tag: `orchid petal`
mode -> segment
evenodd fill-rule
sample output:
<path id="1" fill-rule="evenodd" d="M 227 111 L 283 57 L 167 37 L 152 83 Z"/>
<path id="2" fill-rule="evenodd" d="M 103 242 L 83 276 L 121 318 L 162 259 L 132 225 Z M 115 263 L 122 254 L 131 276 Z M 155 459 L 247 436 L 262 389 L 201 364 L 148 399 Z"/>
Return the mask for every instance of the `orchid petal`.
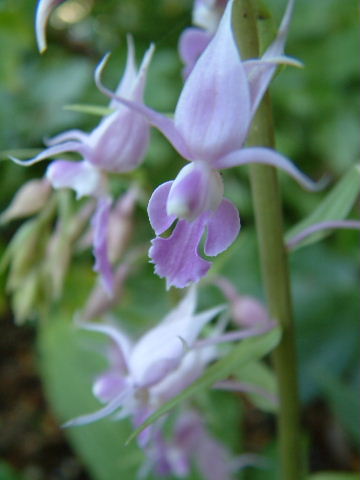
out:
<path id="1" fill-rule="evenodd" d="M 61 143 L 73 140 L 83 143 L 86 143 L 89 137 L 89 135 L 82 131 L 78 129 L 72 129 L 67 131 L 66 131 L 55 136 L 47 139 L 44 142 L 46 145 L 51 146 Z"/>
<path id="2" fill-rule="evenodd" d="M 210 437 L 208 433 L 204 431 L 203 435 L 198 440 L 195 452 L 195 460 L 202 477 L 213 480 L 232 480 L 233 476 L 231 470 L 231 459 L 229 453 L 221 443 Z"/>
<path id="3" fill-rule="evenodd" d="M 129 361 L 129 369 L 136 386 L 140 388 L 144 387 L 148 387 L 159 382 L 171 372 L 177 368 L 184 354 L 184 347 L 178 335 L 179 326 L 177 321 L 175 328 L 160 326 L 156 327 L 145 334 L 135 346 Z"/>
<path id="4" fill-rule="evenodd" d="M 114 277 L 108 255 L 108 236 L 109 222 L 110 208 L 112 202 L 110 198 L 103 197 L 99 200 L 96 212 L 92 220 L 92 224 L 94 229 L 93 250 L 95 261 L 94 271 L 99 272 L 104 288 L 110 297 L 113 297 Z"/>
<path id="5" fill-rule="evenodd" d="M 143 406 L 137 408 L 133 415 L 132 421 L 135 428 L 137 428 L 145 422 L 154 411 L 152 408 L 147 407 Z M 150 440 L 154 437 L 155 430 L 159 429 L 157 423 L 153 423 L 146 428 L 139 434 L 137 438 L 138 444 L 141 448 L 145 448 L 145 446 L 149 444 Z"/>
<path id="6" fill-rule="evenodd" d="M 210 267 L 211 263 L 201 258 L 198 253 L 198 247 L 206 225 L 206 221 L 203 214 L 202 216 L 190 223 L 185 220 L 180 220 L 177 224 L 171 236 L 167 238 L 158 237 L 152 240 L 152 246 L 149 251 L 149 255 L 151 259 L 155 264 L 155 273 L 162 277 L 166 277 L 167 281 L 167 288 L 174 286 L 179 288 L 183 288 L 194 282 L 198 281 L 206 274 Z"/>
<path id="7" fill-rule="evenodd" d="M 247 77 L 234 40 L 231 25 L 231 14 L 233 1 L 229 1 L 215 36 L 201 56 L 186 81 L 177 104 L 175 115 L 175 126 L 185 140 L 192 155 L 199 159 L 212 161 L 242 146 L 250 124 L 250 95 Z"/>
<path id="8" fill-rule="evenodd" d="M 179 53 L 182 60 L 184 64 L 183 74 L 184 78 L 188 77 L 196 63 L 198 59 L 210 42 L 213 36 L 208 32 L 198 28 L 188 28 L 183 31 L 180 37 L 179 42 Z"/>
<path id="9" fill-rule="evenodd" d="M 198 314 L 194 316 L 194 322 L 197 326 L 199 328 L 198 333 L 199 333 L 201 328 L 213 318 L 216 316 L 225 309 L 225 305 L 219 305 L 221 306 L 214 307 Z"/>
<path id="10" fill-rule="evenodd" d="M 139 377 L 139 386 L 143 388 L 145 387 L 147 388 L 157 383 L 168 376 L 169 373 L 175 370 L 178 366 L 181 360 L 181 353 L 173 358 L 162 358 L 158 360 L 153 362 L 148 368 L 143 371 L 142 377 Z"/>
<path id="11" fill-rule="evenodd" d="M 84 196 L 97 194 L 100 188 L 101 180 L 101 173 L 87 161 L 74 162 L 63 160 L 58 160 L 52 162 L 48 167 L 46 171 L 46 177 L 55 189 L 64 188 L 70 188 L 74 190 L 78 199 Z"/>
<path id="12" fill-rule="evenodd" d="M 67 422 L 63 426 L 63 428 L 66 428 L 74 426 L 79 426 L 94 422 L 99 420 L 115 412 L 118 408 L 122 406 L 126 397 L 129 392 L 127 390 L 122 392 L 104 407 L 96 412 L 78 417 Z"/>
<path id="13" fill-rule="evenodd" d="M 235 151 L 225 156 L 214 163 L 214 168 L 221 169 L 230 168 L 236 166 L 240 166 L 248 164 L 259 164 L 270 165 L 285 171 L 305 189 L 311 191 L 321 191 L 327 183 L 326 179 L 315 182 L 302 173 L 290 160 L 281 154 L 271 149 L 263 147 L 251 147 Z"/>
<path id="14" fill-rule="evenodd" d="M 276 70 L 278 62 L 271 62 L 271 59 L 278 58 L 283 55 L 285 44 L 287 37 L 291 18 L 294 6 L 294 0 L 289 0 L 287 7 L 285 12 L 275 40 L 268 48 L 262 56 L 262 66 L 257 66 L 248 64 L 247 71 L 250 75 L 249 80 L 252 98 L 251 115 L 255 115 L 254 114 Z"/>
<path id="15" fill-rule="evenodd" d="M 284 47 L 288 34 L 291 19 L 295 3 L 295 0 L 289 0 L 283 17 L 276 37 L 274 41 L 268 48 L 265 52 L 262 58 L 265 59 L 282 55 Z"/>
<path id="16" fill-rule="evenodd" d="M 22 166 L 31 166 L 41 161 L 46 159 L 51 158 L 59 154 L 67 152 L 76 152 L 80 154 L 85 157 L 91 156 L 91 150 L 85 145 L 79 142 L 69 141 L 46 149 L 42 152 L 33 158 L 28 160 L 21 160 L 11 156 L 9 158 L 15 163 Z"/>
<path id="17" fill-rule="evenodd" d="M 287 65 L 300 68 L 304 66 L 299 60 L 283 55 L 282 56 L 263 58 L 259 60 L 248 60 L 244 62 L 244 67 L 246 71 L 250 88 L 251 102 L 251 116 L 254 115 L 263 97 L 277 66 L 280 65 Z"/>
<path id="18" fill-rule="evenodd" d="M 135 57 L 135 52 L 134 43 L 133 39 L 131 35 L 127 35 L 127 59 L 124 73 L 117 88 L 115 92 L 117 96 L 118 95 L 128 97 L 136 80 L 137 73 Z M 109 105 L 110 108 L 116 108 L 119 104 L 116 100 L 112 99 Z"/>
<path id="19" fill-rule="evenodd" d="M 122 331 L 117 327 L 108 324 L 102 323 L 92 323 L 86 322 L 76 321 L 76 326 L 83 329 L 90 331 L 97 332 L 104 334 L 110 338 L 115 344 L 117 348 L 117 352 L 120 356 L 121 363 L 124 365 L 124 369 L 128 370 L 128 360 L 132 347 L 131 341 L 129 337 Z"/>
<path id="20" fill-rule="evenodd" d="M 240 220 L 237 208 L 227 199 L 223 199 L 218 208 L 210 217 L 207 226 L 208 232 L 204 250 L 207 256 L 215 256 L 228 248 L 236 238 L 240 230 Z"/>
<path id="21" fill-rule="evenodd" d="M 130 98 L 136 101 L 143 101 L 143 95 L 145 87 L 148 70 L 155 50 L 154 44 L 151 44 L 147 51 L 146 51 L 140 66 L 138 72 L 131 94 Z"/>
<path id="22" fill-rule="evenodd" d="M 107 403 L 118 396 L 119 394 L 123 392 L 127 385 L 125 377 L 118 372 L 113 370 L 109 370 L 98 376 L 93 385 L 92 391 L 95 397 L 96 397 L 103 403 Z"/>
<path id="23" fill-rule="evenodd" d="M 107 96 L 121 103 L 130 109 L 140 114 L 147 119 L 148 122 L 153 126 L 159 129 L 163 134 L 171 143 L 176 150 L 186 159 L 191 160 L 191 155 L 184 140 L 175 127 L 173 120 L 165 116 L 146 106 L 139 101 L 129 100 L 120 96 L 115 94 L 104 86 L 101 81 L 101 75 L 109 55 L 106 55 L 96 68 L 95 75 L 95 83 L 100 91 Z"/>
<path id="24" fill-rule="evenodd" d="M 117 110 L 103 119 L 96 129 L 94 129 L 89 138 L 89 143 L 93 150 L 89 161 L 100 168 L 107 171 L 120 173 L 134 170 L 143 160 L 148 147 L 150 130 L 147 121 L 140 115 L 120 105 Z"/>
<path id="25" fill-rule="evenodd" d="M 169 228 L 176 218 L 174 215 L 168 215 L 166 212 L 166 205 L 169 192 L 174 181 L 169 181 L 160 185 L 153 193 L 150 198 L 147 211 L 151 225 L 157 235 L 161 234 Z"/>
<path id="26" fill-rule="evenodd" d="M 176 437 L 183 447 L 195 460 L 197 467 L 203 478 L 211 480 L 232 480 L 231 472 L 233 468 L 230 455 L 223 445 L 218 442 L 207 432 L 199 415 L 194 411 L 189 410 L 186 414 L 181 417 L 176 426 Z"/>
<path id="27" fill-rule="evenodd" d="M 185 343 L 190 348 L 200 333 L 205 324 L 217 315 L 223 307 L 217 307 L 202 313 L 194 317 L 192 314 L 188 315 L 183 315 L 184 311 L 184 304 L 179 309 L 174 312 L 171 320 L 167 317 L 158 325 L 146 333 L 138 342 L 133 349 L 129 362 L 129 369 L 138 386 L 150 386 L 157 383 L 166 377 L 169 373 L 177 368 L 186 354 Z M 185 302 L 192 302 L 191 296 L 186 296 Z"/>
<path id="28" fill-rule="evenodd" d="M 232 331 L 221 335 L 199 340 L 193 344 L 193 348 L 199 348 L 208 347 L 214 345 L 236 341 L 251 337 L 260 335 L 267 332 L 276 327 L 277 323 L 274 321 L 269 319 L 269 321 L 265 324 L 260 325 L 256 325 L 251 327 L 240 330 Z"/>
<path id="29" fill-rule="evenodd" d="M 353 229 L 360 230 L 360 221 L 354 220 L 331 220 L 327 221 L 319 222 L 309 226 L 292 237 L 286 242 L 286 246 L 289 251 L 294 248 L 306 238 L 314 233 L 320 232 L 325 230 L 344 229 Z"/>
<path id="30" fill-rule="evenodd" d="M 186 456 L 194 460 L 197 465 L 197 469 L 203 478 L 209 480 L 230 480 L 233 478 L 232 473 L 238 466 L 231 457 L 229 453 L 222 444 L 216 441 L 205 428 L 202 420 L 196 411 L 188 409 L 178 417 L 174 430 L 174 445 Z"/>
<path id="31" fill-rule="evenodd" d="M 151 396 L 155 398 L 157 402 L 162 403 L 177 395 L 179 393 L 201 376 L 205 368 L 207 361 L 204 360 L 202 355 L 205 349 L 188 352 L 183 359 L 179 367 L 174 371 L 165 377 L 162 381 L 151 387 Z"/>
<path id="32" fill-rule="evenodd" d="M 55 6 L 59 4 L 65 0 L 39 0 L 36 11 L 35 27 L 37 44 L 39 50 L 41 54 L 47 49 L 46 35 L 45 31 L 48 20 L 51 13 Z"/>
<path id="33" fill-rule="evenodd" d="M 197 290 L 196 286 L 191 286 L 186 293 L 183 298 L 174 309 L 172 309 L 166 317 L 162 321 L 163 324 L 172 322 L 176 321 L 180 318 L 186 318 L 191 317 L 194 313 L 196 308 L 197 298 Z"/>

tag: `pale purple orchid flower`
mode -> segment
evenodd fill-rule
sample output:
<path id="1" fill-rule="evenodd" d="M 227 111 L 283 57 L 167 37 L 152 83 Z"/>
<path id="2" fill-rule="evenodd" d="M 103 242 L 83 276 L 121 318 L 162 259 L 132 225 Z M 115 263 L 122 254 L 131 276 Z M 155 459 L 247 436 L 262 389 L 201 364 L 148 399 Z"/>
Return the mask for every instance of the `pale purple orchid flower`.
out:
<path id="1" fill-rule="evenodd" d="M 46 50 L 47 46 L 46 37 L 46 27 L 51 13 L 55 7 L 65 0 L 39 0 L 37 5 L 35 19 L 35 30 L 37 43 L 40 53 L 42 53 Z"/>
<path id="2" fill-rule="evenodd" d="M 173 475 L 177 478 L 184 478 L 190 474 L 192 465 L 194 465 L 204 480 L 230 480 L 234 478 L 235 472 L 250 465 L 261 465 L 261 460 L 257 455 L 245 454 L 235 457 L 208 431 L 199 413 L 193 409 L 187 408 L 181 412 L 174 425 L 171 438 L 167 440 L 159 429 L 154 435 L 153 441 L 146 446 L 145 451 L 148 459 L 139 474 L 140 478 L 144 478 L 152 471 L 159 476 Z"/>
<path id="3" fill-rule="evenodd" d="M 104 408 L 92 414 L 86 415 L 67 422 L 66 426 L 82 425 L 100 419 L 117 411 L 117 418 L 122 418 L 129 415 L 143 418 L 160 406 L 163 402 L 176 395 L 201 375 L 208 362 L 214 359 L 214 347 L 191 350 L 204 326 L 223 310 L 223 306 L 213 308 L 195 315 L 196 301 L 196 290 L 192 288 L 176 308 L 171 311 L 159 324 L 147 332 L 135 343 L 119 328 L 108 324 L 86 323 L 78 323 L 81 327 L 87 330 L 103 333 L 113 340 L 113 346 L 111 351 L 110 368 L 97 378 L 93 387 L 93 392 L 100 401 L 106 404 Z"/>
<path id="4" fill-rule="evenodd" d="M 137 427 L 150 415 L 165 402 L 180 393 L 202 375 L 208 364 L 222 356 L 222 352 L 217 345 L 240 340 L 265 333 L 272 329 L 277 324 L 271 320 L 265 325 L 252 326 L 235 331 L 223 332 L 225 324 L 221 321 L 215 326 L 211 333 L 204 338 L 199 338 L 203 328 L 220 313 L 224 310 L 224 306 L 218 306 L 195 315 L 197 294 L 195 286 L 192 286 L 182 300 L 158 325 L 151 329 L 135 342 L 120 328 L 107 323 L 91 323 L 81 321 L 87 316 L 82 313 L 77 322 L 78 326 L 86 330 L 105 334 L 113 341 L 108 358 L 109 368 L 97 377 L 93 386 L 93 393 L 105 406 L 97 412 L 79 417 L 66 423 L 65 426 L 81 425 L 93 422 L 112 414 L 118 419 L 130 416 Z M 147 445 L 153 433 L 153 429 L 148 427 L 140 435 L 139 442 L 141 446 Z M 102 304 L 96 306 L 100 315 L 107 306 Z M 94 317 L 91 310 L 90 317 Z"/>
<path id="5" fill-rule="evenodd" d="M 109 105 L 114 111 L 102 119 L 100 123 L 92 132 L 88 134 L 79 130 L 69 130 L 47 141 L 49 147 L 32 159 L 23 161 L 12 158 L 18 164 L 28 166 L 62 153 L 71 152 L 79 153 L 83 157 L 82 161 L 69 161 L 61 159 L 53 161 L 47 168 L 46 177 L 54 188 L 72 188 L 76 193 L 78 199 L 84 196 L 92 196 L 98 199 L 98 206 L 92 221 L 94 233 L 94 240 L 95 270 L 100 273 L 108 293 L 112 295 L 113 276 L 107 247 L 110 212 L 112 201 L 107 192 L 106 177 L 106 172 L 120 173 L 134 170 L 143 161 L 148 147 L 150 129 L 147 120 L 140 114 L 130 109 L 113 99 Z M 116 92 L 127 99 L 142 103 L 147 73 L 154 50 L 152 46 L 148 49 L 138 70 L 136 69 L 134 47 L 132 38 L 128 35 L 128 53 L 125 71 Z"/>
<path id="6" fill-rule="evenodd" d="M 215 256 L 228 248 L 237 237 L 240 227 L 239 215 L 235 206 L 228 200 L 223 198 L 223 182 L 218 170 L 252 163 L 270 165 L 283 169 L 303 186 L 311 190 L 316 190 L 320 187 L 305 176 L 285 157 L 272 149 L 261 147 L 243 148 L 252 119 L 264 93 L 279 63 L 295 63 L 282 55 L 294 2 L 290 0 L 276 38 L 261 59 L 242 62 L 232 33 L 231 20 L 233 0 L 230 0 L 215 35 L 199 59 L 185 83 L 176 107 L 174 118 L 169 118 L 141 104 L 120 97 L 103 86 L 100 79 L 107 57 L 97 67 L 96 80 L 98 87 L 103 93 L 142 114 L 167 137 L 177 151 L 190 163 L 184 167 L 174 181 L 167 182 L 159 186 L 151 197 L 148 208 L 150 222 L 157 236 L 152 242 L 149 256 L 155 264 L 155 272 L 166 279 L 168 287 L 173 286 L 181 288 L 197 281 L 207 273 L 212 263 L 200 257 L 198 251 L 200 242 L 207 231 L 204 251 L 207 256 Z M 166 238 L 160 237 L 177 219 L 178 221 L 171 235 Z"/>
<path id="7" fill-rule="evenodd" d="M 73 162 L 58 160 L 51 163 L 46 174 L 55 189 L 67 187 L 74 189 L 79 197 L 86 195 L 100 196 L 103 189 L 101 178 L 102 172 L 122 173 L 134 170 L 144 159 L 149 144 L 149 125 L 143 116 L 121 104 L 116 99 L 112 99 L 109 106 L 114 111 L 103 118 L 98 126 L 89 134 L 75 129 L 64 132 L 46 141 L 49 147 L 32 159 L 23 161 L 11 157 L 14 162 L 24 166 L 29 166 L 57 155 L 69 152 L 79 153 L 84 159 L 80 162 Z M 143 103 L 143 95 L 146 82 L 147 73 L 154 50 L 153 45 L 148 49 L 138 70 L 136 68 L 134 46 L 131 36 L 128 36 L 128 53 L 126 66 L 124 74 L 116 90 L 117 95 L 139 104 Z"/>

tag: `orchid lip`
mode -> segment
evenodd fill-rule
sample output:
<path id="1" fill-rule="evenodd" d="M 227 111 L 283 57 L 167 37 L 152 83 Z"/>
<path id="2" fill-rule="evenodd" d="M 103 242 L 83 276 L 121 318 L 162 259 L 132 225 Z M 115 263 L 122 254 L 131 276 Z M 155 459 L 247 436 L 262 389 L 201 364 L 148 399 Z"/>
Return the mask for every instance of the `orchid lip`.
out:
<path id="1" fill-rule="evenodd" d="M 169 192 L 166 205 L 166 212 L 168 216 L 174 215 L 175 217 L 184 219 L 190 222 L 196 219 L 203 213 L 210 211 L 215 211 L 219 205 L 223 197 L 224 187 L 220 174 L 216 171 L 211 169 L 207 162 L 199 161 L 195 161 L 182 168 L 172 185 Z"/>

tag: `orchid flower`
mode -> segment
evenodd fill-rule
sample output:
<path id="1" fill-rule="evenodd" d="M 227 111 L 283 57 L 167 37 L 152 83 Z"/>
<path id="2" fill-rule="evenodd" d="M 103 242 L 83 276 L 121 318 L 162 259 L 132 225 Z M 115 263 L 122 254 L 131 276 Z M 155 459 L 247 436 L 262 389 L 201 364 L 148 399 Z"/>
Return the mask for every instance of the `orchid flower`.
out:
<path id="1" fill-rule="evenodd" d="M 159 476 L 173 475 L 178 478 L 183 478 L 191 474 L 191 466 L 194 464 L 204 480 L 232 480 L 234 472 L 250 465 L 261 465 L 261 459 L 258 455 L 245 454 L 235 457 L 216 439 L 208 431 L 199 413 L 193 409 L 187 408 L 181 412 L 174 425 L 171 439 L 165 439 L 161 431 L 156 432 L 152 442 L 145 449 L 147 461 L 140 471 L 139 477 L 143 478 L 152 471 Z"/>
<path id="2" fill-rule="evenodd" d="M 206 338 L 199 338 L 203 327 L 224 310 L 224 306 L 218 306 L 195 315 L 197 294 L 196 287 L 192 286 L 182 300 L 158 325 L 151 329 L 134 343 L 122 329 L 107 323 L 96 323 L 84 322 L 83 318 L 93 318 L 94 309 L 88 310 L 80 315 L 77 325 L 86 330 L 104 334 L 112 340 L 112 345 L 108 355 L 109 368 L 97 377 L 93 385 L 93 393 L 105 406 L 97 412 L 67 421 L 66 426 L 83 425 L 116 413 L 116 419 L 132 416 L 135 426 L 139 425 L 150 415 L 165 402 L 178 394 L 202 375 L 207 365 L 222 355 L 218 345 L 236 341 L 267 332 L 275 326 L 275 322 L 270 321 L 265 325 L 261 324 L 223 333 L 225 325 L 221 321 Z M 143 447 L 149 440 L 151 429 L 146 428 L 140 436 L 140 443 Z M 93 307 L 101 314 L 105 305 L 100 304 Z"/>
<path id="3" fill-rule="evenodd" d="M 51 146 L 32 159 L 24 161 L 12 158 L 18 164 L 28 166 L 62 153 L 69 152 L 77 152 L 83 157 L 82 161 L 74 162 L 61 159 L 53 161 L 47 168 L 46 177 L 54 188 L 72 188 L 76 193 L 78 198 L 85 196 L 92 196 L 98 199 L 98 208 L 93 218 L 94 238 L 95 270 L 100 272 L 107 290 L 111 295 L 112 289 L 113 277 L 107 251 L 107 232 L 112 201 L 107 192 L 105 177 L 105 172 L 121 173 L 133 170 L 143 161 L 149 142 L 149 125 L 145 118 L 115 100 L 111 100 L 109 107 L 115 111 L 103 118 L 99 125 L 89 135 L 79 130 L 70 130 L 58 135 L 47 142 Z M 133 101 L 142 102 L 148 68 L 153 54 L 153 47 L 149 48 L 144 57 L 140 69 L 136 70 L 133 40 L 128 36 L 128 54 L 125 72 L 117 89 L 117 93 Z"/>
<path id="4" fill-rule="evenodd" d="M 149 137 L 149 127 L 144 117 L 124 106 L 115 99 L 112 99 L 109 106 L 114 111 L 103 118 L 98 126 L 89 134 L 75 129 L 64 132 L 47 141 L 49 147 L 32 159 L 23 161 L 11 157 L 14 162 L 24 166 L 29 166 L 54 156 L 68 152 L 79 153 L 83 158 L 83 162 L 71 162 L 60 160 L 51 163 L 46 174 L 54 188 L 68 187 L 74 189 L 79 197 L 86 195 L 99 195 L 102 189 L 101 172 L 123 173 L 134 170 L 143 160 L 148 147 Z M 118 95 L 134 102 L 142 103 L 147 73 L 154 49 L 153 45 L 148 49 L 138 70 L 135 65 L 135 56 L 132 38 L 128 35 L 128 53 L 125 71 L 116 91 Z"/>
<path id="5" fill-rule="evenodd" d="M 147 332 L 135 344 L 121 329 L 108 324 L 86 323 L 78 323 L 81 327 L 87 330 L 103 333 L 113 340 L 113 347 L 110 360 L 110 368 L 97 378 L 93 387 L 94 394 L 102 402 L 106 404 L 104 408 L 95 413 L 83 416 L 70 421 L 65 426 L 80 425 L 95 421 L 118 411 L 117 417 L 121 418 L 128 415 L 143 417 L 142 412 L 150 412 L 159 407 L 162 403 L 180 392 L 201 375 L 207 363 L 214 358 L 214 347 L 195 350 L 191 350 L 203 327 L 223 309 L 222 305 L 195 315 L 196 301 L 196 290 L 192 288 L 176 308 L 171 311 L 157 326 Z"/>
<path id="6" fill-rule="evenodd" d="M 283 50 L 294 2 L 290 0 L 276 38 L 260 60 L 241 61 L 231 27 L 232 0 L 230 0 L 215 35 L 199 59 L 184 85 L 178 101 L 173 120 L 138 102 L 132 102 L 112 92 L 101 84 L 101 75 L 107 56 L 98 66 L 95 78 L 99 89 L 110 97 L 140 113 L 165 135 L 179 153 L 190 163 L 183 168 L 174 181 L 166 182 L 158 187 L 151 196 L 148 208 L 150 222 L 157 236 L 152 242 L 149 256 L 155 264 L 155 272 L 166 279 L 168 287 L 173 286 L 181 288 L 197 281 L 207 273 L 212 264 L 198 255 L 199 245 L 206 230 L 207 234 L 203 250 L 207 256 L 215 256 L 229 247 L 236 238 L 240 229 L 239 215 L 235 206 L 228 200 L 223 198 L 223 182 L 218 170 L 253 163 L 270 165 L 283 169 L 307 189 L 316 190 L 319 186 L 307 178 L 284 156 L 271 149 L 262 147 L 244 148 L 244 143 L 257 107 L 274 73 L 278 63 L 292 63 L 283 54 Z M 160 237 L 178 219 L 172 234 L 166 238 Z"/>

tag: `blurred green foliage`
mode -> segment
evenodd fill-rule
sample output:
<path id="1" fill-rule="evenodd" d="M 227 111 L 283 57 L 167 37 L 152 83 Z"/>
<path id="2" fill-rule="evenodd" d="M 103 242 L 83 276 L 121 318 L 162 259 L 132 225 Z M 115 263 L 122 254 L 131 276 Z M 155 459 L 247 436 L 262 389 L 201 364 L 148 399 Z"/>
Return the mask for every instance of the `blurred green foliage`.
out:
<path id="1" fill-rule="evenodd" d="M 81 1 L 91 7 L 84 18 L 75 23 L 66 23 L 57 12 L 50 20 L 48 53 L 40 57 L 36 50 L 33 28 L 35 0 L 0 0 L 0 129 L 1 173 L 0 210 L 4 209 L 18 187 L 30 178 L 43 175 L 44 164 L 28 169 L 11 164 L 6 158 L 7 152 L 17 149 L 42 148 L 42 139 L 68 128 L 91 129 L 98 123 L 98 116 L 63 109 L 65 105 L 86 103 L 106 106 L 108 102 L 94 87 L 93 70 L 105 51 L 114 52 L 104 75 L 106 85 L 113 87 L 118 83 L 124 65 L 126 51 L 125 34 L 131 32 L 134 36 L 139 60 L 151 41 L 156 43 L 156 53 L 150 71 L 146 99 L 149 105 L 166 112 L 172 111 L 182 85 L 181 66 L 176 51 L 178 36 L 190 22 L 191 0 L 111 0 Z M 318 178 L 327 173 L 337 180 L 359 158 L 358 119 L 359 96 L 358 3 L 354 0 L 301 0 L 297 4 L 287 47 L 288 54 L 305 62 L 304 70 L 285 68 L 275 79 L 272 90 L 278 149 L 290 157 L 309 175 Z M 356 403 L 359 378 L 357 367 L 358 349 L 357 332 L 358 305 L 357 296 L 357 238 L 353 232 L 338 232 L 328 240 L 293 253 L 291 259 L 294 301 L 296 314 L 301 393 L 303 405 L 320 398 L 328 405 L 351 445 L 359 445 Z M 39 363 L 53 407 L 61 422 L 98 406 L 89 391 L 93 377 L 103 367 L 87 346 L 85 337 L 73 332 L 70 322 L 74 311 L 81 308 L 95 278 L 89 267 L 89 256 L 84 255 L 72 268 L 65 290 L 65 301 L 56 317 L 41 323 L 39 333 Z M 70 438 L 96 480 L 132 479 L 142 457 L 133 444 L 125 450 L 122 444 L 130 431 L 129 425 L 106 421 L 69 431 Z M 216 260 L 214 268 L 229 277 L 242 293 L 262 296 L 252 208 L 246 169 L 224 172 L 226 193 L 239 207 L 242 217 L 243 231 L 233 247 Z M 134 271 L 127 282 L 122 302 L 117 309 L 120 319 L 132 333 L 138 334 L 159 320 L 177 297 L 177 292 L 164 293 L 164 282 L 152 275 L 152 266 L 144 263 Z M 184 163 L 155 130 L 147 160 L 135 175 L 141 178 L 147 196 L 161 182 L 173 178 Z M 327 193 L 309 194 L 281 175 L 286 226 L 289 228 L 313 211 Z M 220 409 L 226 408 L 227 414 L 222 426 L 223 438 L 237 437 L 236 404 L 229 405 L 225 395 L 221 394 L 208 415 L 216 431 Z M 144 208 L 140 207 L 137 212 L 135 242 L 149 242 L 151 235 Z M 201 294 L 200 307 L 206 307 L 223 300 L 213 287 L 205 286 Z M 274 13 L 276 26 L 285 5 L 283 0 L 266 0 L 266 6 Z M 3 228 L 2 250 L 19 223 Z M 267 478 L 263 472 L 251 472 L 246 479 Z M 131 175 L 122 180 L 121 189 L 131 179 Z M 9 469 L 6 478 L 16 478 Z M 343 478 L 320 476 L 315 478 Z"/>

